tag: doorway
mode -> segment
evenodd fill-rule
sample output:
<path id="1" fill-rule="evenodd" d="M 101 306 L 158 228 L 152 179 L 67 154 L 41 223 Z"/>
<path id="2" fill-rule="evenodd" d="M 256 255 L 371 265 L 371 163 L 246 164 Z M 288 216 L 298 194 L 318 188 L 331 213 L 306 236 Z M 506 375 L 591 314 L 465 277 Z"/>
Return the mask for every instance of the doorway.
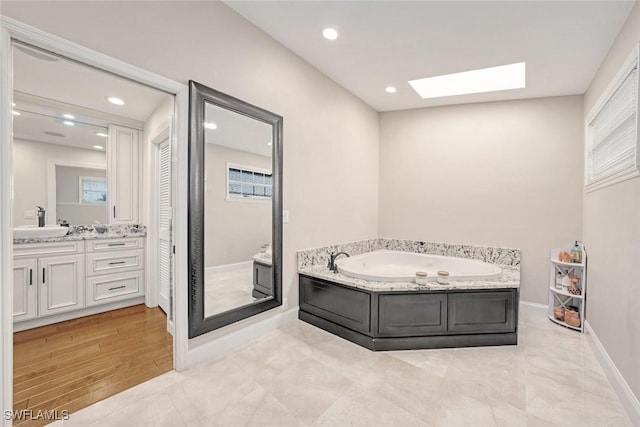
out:
<path id="1" fill-rule="evenodd" d="M 147 121 L 142 120 L 146 113 L 142 110 L 137 112 L 138 116 L 133 118 L 126 114 L 121 113 L 117 114 L 112 111 L 102 111 L 94 105 L 87 105 L 82 102 L 74 100 L 68 97 L 69 90 L 62 100 L 52 94 L 56 91 L 47 91 L 45 88 L 44 93 L 35 94 L 25 86 L 20 67 L 20 61 L 14 56 L 14 91 L 14 133 L 16 141 L 25 142 L 24 146 L 29 146 L 27 153 L 36 153 L 49 152 L 64 153 L 63 157 L 68 159 L 73 152 L 91 153 L 94 158 L 100 150 L 107 157 L 104 161 L 107 165 L 107 175 L 109 175 L 109 170 L 112 163 L 120 158 L 131 161 L 132 157 L 131 145 L 129 140 L 128 152 L 124 150 L 116 155 L 111 156 L 115 140 L 110 131 L 105 137 L 103 132 L 96 132 L 97 127 L 104 127 L 113 128 L 115 124 L 120 128 L 125 127 L 136 132 L 141 143 L 137 152 L 138 156 L 149 156 L 153 152 L 148 145 L 149 141 L 145 138 Z M 144 297 L 140 301 L 140 296 L 135 294 L 136 298 L 130 299 L 124 293 L 113 299 L 114 303 L 106 311 L 104 306 L 95 303 L 97 299 L 91 300 L 91 307 L 82 307 L 87 310 L 81 312 L 83 316 L 79 317 L 71 310 L 65 309 L 54 315 L 60 317 L 48 317 L 44 316 L 40 319 L 29 319 L 31 323 L 24 329 L 25 322 L 19 329 L 29 330 L 19 334 L 16 341 L 22 343 L 36 336 L 49 342 L 62 341 L 72 336 L 68 333 L 71 327 L 93 323 L 120 325 L 121 330 L 127 326 L 126 322 L 131 322 L 139 326 L 144 324 L 148 320 L 147 317 L 154 317 L 157 321 L 157 313 L 163 313 L 158 309 L 151 308 L 138 304 L 145 301 Z M 100 210 L 102 205 L 108 216 L 116 216 L 121 205 L 114 203 L 115 198 L 114 193 L 120 191 L 120 196 L 126 189 L 126 184 L 120 184 L 122 175 L 118 174 L 114 181 L 107 177 L 106 181 L 113 184 L 107 187 L 108 199 L 103 198 L 100 194 L 106 191 L 97 187 L 99 183 L 97 178 L 88 179 L 87 176 L 77 178 L 76 182 L 78 186 L 70 191 L 71 195 L 75 192 L 78 198 L 75 202 L 62 201 L 65 207 L 70 204 L 75 204 L 78 208 L 84 203 L 88 207 Z M 25 45 L 16 40 L 13 45 L 14 55 L 20 55 L 24 54 L 27 61 L 35 61 L 58 62 L 67 61 L 74 66 L 84 67 L 84 65 L 71 61 L 47 51 L 42 50 L 30 45 Z M 163 309 L 167 314 L 164 327 L 172 315 L 171 286 L 171 264 L 169 260 L 166 277 L 164 293 L 168 294 Z M 56 144 L 47 139 L 64 139 L 73 139 L 69 137 L 72 129 L 84 131 L 84 138 L 74 139 L 76 143 L 81 140 L 88 146 L 76 147 L 71 144 Z M 139 216 L 130 224 L 125 224 L 140 230 L 149 219 L 142 213 L 150 211 L 149 207 L 141 203 L 138 210 Z M 18 207 L 12 203 L 14 223 L 18 219 L 27 223 L 33 220 L 28 208 Z M 168 176 L 170 187 L 171 177 L 170 171 L 172 147 L 170 143 L 173 135 L 169 132 L 164 142 L 165 151 L 164 160 L 168 164 L 169 172 L 164 174 Z M 80 279 L 89 281 L 89 267 L 85 265 L 86 270 L 69 270 Z M 125 168 L 128 174 L 138 174 L 140 184 L 145 181 L 142 173 L 142 169 L 135 171 L 135 162 Z M 173 103 L 174 95 L 162 91 L 158 91 L 162 97 L 171 99 L 169 109 L 172 115 L 175 109 Z M 29 71 L 28 80 L 35 81 L 40 81 L 32 75 L 31 71 L 39 69 L 45 69 L 47 64 L 40 64 L 40 67 L 26 67 Z M 39 126 L 22 126 L 17 121 L 21 118 L 28 118 L 32 124 L 41 122 Z M 142 283 L 144 288 L 144 268 L 138 265 L 133 271 L 141 273 L 136 276 Z M 90 228 L 94 224 L 72 224 L 75 232 Z M 74 255 L 79 261 L 88 262 L 93 255 L 83 252 L 80 256 Z M 169 353 L 170 359 L 168 366 L 173 367 L 173 339 L 169 335 L 168 339 L 171 344 Z M 129 195 L 129 200 L 135 203 L 140 203 L 140 200 L 147 200 L 147 196 L 143 194 L 139 197 Z M 86 304 L 89 299 L 86 293 L 75 299 L 80 303 Z M 65 218 L 50 217 L 48 223 L 53 224 L 60 222 L 65 222 Z M 146 290 L 148 295 L 159 291 L 158 287 L 148 286 Z M 80 91 L 87 94 L 96 87 L 105 87 L 100 83 L 96 83 L 91 88 Z M 15 194 L 26 195 L 28 191 L 21 191 L 17 188 L 20 183 L 16 181 L 14 182 L 16 189 Z M 25 368 L 24 358 L 20 355 L 20 363 L 15 364 L 18 369 Z M 158 110 L 159 103 L 148 106 L 148 111 L 154 112 Z M 103 72 L 109 78 L 122 80 L 122 78 Z M 46 72 L 47 78 L 42 80 L 51 81 L 52 72 Z M 42 204 L 47 206 L 51 197 L 45 194 L 46 201 Z M 107 143 L 99 142 L 94 138 L 106 138 Z M 38 171 L 34 164 L 31 164 L 31 173 Z M 3 312 L 3 326 L 6 326 L 5 322 L 8 316 Z M 109 225 L 109 221 L 100 221 L 100 226 Z M 3 376 L 6 377 L 6 364 L 3 362 Z M 171 239 L 166 237 L 162 239 L 170 245 Z M 143 319 L 134 319 L 134 314 L 143 316 Z M 169 225 L 164 227 L 171 230 L 171 217 L 169 217 Z M 136 340 L 128 337 L 131 344 L 135 345 Z M 158 233 L 152 229 L 148 228 L 147 233 Z M 24 201 L 25 206 L 30 206 L 31 201 Z M 145 91 L 156 90 L 148 87 L 144 87 Z M 3 267 L 6 266 L 6 257 L 3 257 Z M 49 186 L 45 185 L 35 187 L 45 189 Z M 3 345 L 4 356 L 8 348 Z M 28 154 L 22 159 L 32 159 Z M 166 357 L 162 362 L 166 367 L 167 363 Z M 32 130 L 36 133 L 30 134 L 24 133 Z M 83 188 L 83 182 L 87 182 L 87 188 Z M 101 72 L 91 67 L 92 72 Z M 36 309 L 36 318 L 40 313 L 36 307 Z M 140 99 L 139 93 L 133 99 Z M 171 251 L 167 251 L 166 255 L 171 256 Z M 141 192 L 146 191 L 146 188 L 140 188 Z M 42 130 L 49 125 L 50 129 Z M 91 232 L 97 232 L 98 228 L 92 227 L 96 230 Z M 7 398 L 3 396 L 3 404 Z M 40 271 L 39 267 L 32 270 Z M 75 78 L 76 82 L 83 80 Z M 47 168 L 42 168 L 44 174 Z M 58 214 L 62 209 L 56 209 Z M 109 344 L 99 344 L 103 347 Z M 63 354 L 69 347 L 65 350 L 60 350 Z M 160 364 L 155 359 L 154 364 Z M 17 166 L 15 160 L 12 165 Z M 121 343 L 125 341 L 111 341 Z M 6 394 L 6 387 L 2 389 Z M 170 208 L 170 199 L 167 204 Z M 60 299 L 65 300 L 67 295 Z M 26 285 L 33 287 L 32 283 Z M 22 50 L 16 48 L 19 45 Z M 171 197 L 170 191 L 167 197 Z M 32 343 L 32 347 L 38 347 Z M 131 209 L 129 213 L 136 210 Z M 119 226 L 123 225 L 121 220 Z M 92 257 L 90 261 L 95 261 Z M 43 278 L 46 273 L 42 273 Z M 160 299 L 159 294 L 156 299 Z M 47 393 L 51 393 L 50 389 Z"/>

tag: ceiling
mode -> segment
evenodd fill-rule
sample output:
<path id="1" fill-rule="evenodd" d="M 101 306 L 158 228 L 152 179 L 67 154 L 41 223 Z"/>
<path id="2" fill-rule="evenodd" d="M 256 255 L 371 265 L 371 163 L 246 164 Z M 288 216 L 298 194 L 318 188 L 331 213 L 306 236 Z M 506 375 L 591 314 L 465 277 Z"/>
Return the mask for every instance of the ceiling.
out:
<path id="1" fill-rule="evenodd" d="M 319 70 L 378 111 L 389 111 L 442 105 L 579 94 L 585 92 L 636 1 L 311 1 L 226 1 L 226 4 Z M 526 61 L 526 88 L 479 94 L 421 99 L 408 84 L 410 80 L 515 63 Z M 336 41 L 325 40 L 320 33 L 327 27 L 337 28 L 339 35 Z M 397 94 L 387 94 L 384 89 L 389 85 L 397 87 Z"/>
<path id="2" fill-rule="evenodd" d="M 271 157 L 272 147 L 269 143 L 272 141 L 272 126 L 268 124 L 252 118 L 207 102 L 205 105 L 205 123 L 212 123 L 216 125 L 216 129 L 205 129 L 205 142 L 255 154 L 267 157 Z"/>
<path id="3" fill-rule="evenodd" d="M 20 44 L 14 44 L 14 110 L 21 112 L 20 116 L 14 116 L 14 138 L 65 145 L 80 148 L 93 149 L 94 145 L 106 146 L 106 139 L 95 134 L 107 131 L 103 128 L 111 123 L 140 127 L 158 106 L 170 95 L 163 92 L 91 67 Z M 125 105 L 117 106 L 107 101 L 108 96 L 117 96 L 125 101 Z M 63 125 L 63 114 L 73 114 L 75 126 Z M 57 133 L 65 136 L 53 136 L 44 132 Z"/>

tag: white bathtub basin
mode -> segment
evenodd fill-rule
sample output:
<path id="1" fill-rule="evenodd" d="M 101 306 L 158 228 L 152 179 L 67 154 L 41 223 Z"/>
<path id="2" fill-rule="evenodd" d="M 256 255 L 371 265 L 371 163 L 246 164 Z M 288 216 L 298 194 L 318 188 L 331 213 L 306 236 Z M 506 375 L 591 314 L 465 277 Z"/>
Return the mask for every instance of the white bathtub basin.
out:
<path id="1" fill-rule="evenodd" d="M 56 225 L 54 226 L 47 226 L 43 227 L 33 226 L 22 226 L 13 228 L 13 239 L 30 239 L 49 238 L 60 237 L 64 236 L 69 232 L 69 228 Z"/>
<path id="2" fill-rule="evenodd" d="M 373 281 L 396 282 L 406 282 L 415 280 L 415 272 L 420 271 L 427 272 L 429 281 L 435 281 L 439 270 L 448 271 L 450 280 L 490 280 L 499 276 L 503 270 L 498 266 L 477 260 L 461 258 L 396 251 L 380 250 L 345 258 L 339 258 L 336 262 L 339 272 L 350 277 Z"/>

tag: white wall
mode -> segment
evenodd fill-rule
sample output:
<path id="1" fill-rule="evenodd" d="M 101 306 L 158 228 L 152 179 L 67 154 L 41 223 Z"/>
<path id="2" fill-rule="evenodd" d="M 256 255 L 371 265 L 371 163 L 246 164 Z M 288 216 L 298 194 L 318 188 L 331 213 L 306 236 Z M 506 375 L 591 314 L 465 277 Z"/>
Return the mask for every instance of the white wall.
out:
<path id="1" fill-rule="evenodd" d="M 13 216 L 14 226 L 25 225 L 37 225 L 37 219 L 24 219 L 24 210 L 37 210 L 36 206 L 42 206 L 49 212 L 47 196 L 47 161 L 69 162 L 99 165 L 106 169 L 106 157 L 104 151 L 79 149 L 60 145 L 21 140 L 16 139 L 13 146 L 14 154 L 14 193 Z"/>
<path id="2" fill-rule="evenodd" d="M 206 176 L 205 193 L 205 266 L 210 267 L 250 261 L 264 243 L 271 243 L 272 225 L 271 201 L 226 201 L 227 179 L 226 172 L 227 162 L 253 167 L 266 170 L 271 170 L 271 158 L 247 152 L 211 144 L 206 144 L 205 159 L 205 172 Z"/>
<path id="3" fill-rule="evenodd" d="M 186 84 L 191 79 L 284 116 L 284 207 L 290 211 L 290 223 L 284 226 L 284 270 L 283 274 L 284 296 L 294 306 L 298 299 L 295 251 L 299 249 L 373 237 L 378 234 L 378 114 L 372 109 L 220 2 L 46 2 L 2 1 L 2 11 L 5 15 L 95 50 Z M 275 314 L 269 313 L 216 332 L 194 342 L 193 346 Z M 183 203 L 187 194 L 179 194 Z"/>
<path id="4" fill-rule="evenodd" d="M 640 288 L 639 284 L 640 270 L 638 263 L 640 256 L 640 177 L 584 195 L 584 220 L 583 233 L 588 252 L 588 281 L 587 320 L 636 397 L 640 400 L 640 317 L 637 312 L 640 299 Z M 584 97 L 584 113 L 585 117 L 593 107 L 625 60 L 640 40 L 640 6 L 637 2 L 628 19 Z"/>
<path id="5" fill-rule="evenodd" d="M 106 169 L 94 169 L 64 166 L 56 166 L 56 213 L 57 219 L 65 219 L 69 224 L 76 225 L 88 225 L 96 223 L 104 224 L 108 223 L 107 214 L 108 209 L 106 203 L 98 204 L 79 203 L 80 181 L 80 177 L 96 177 L 101 178 L 106 181 Z"/>
<path id="6" fill-rule="evenodd" d="M 521 283 L 521 300 L 547 304 L 549 250 L 581 238 L 581 228 L 583 159 L 582 96 L 570 96 L 440 107 L 380 113 L 380 236 L 432 241 L 518 248 L 522 250 Z"/>

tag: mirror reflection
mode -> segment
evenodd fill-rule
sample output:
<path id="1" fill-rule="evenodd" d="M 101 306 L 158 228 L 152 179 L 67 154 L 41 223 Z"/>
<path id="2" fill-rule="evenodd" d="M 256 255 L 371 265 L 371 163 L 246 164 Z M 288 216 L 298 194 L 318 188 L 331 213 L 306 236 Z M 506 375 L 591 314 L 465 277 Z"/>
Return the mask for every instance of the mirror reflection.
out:
<path id="1" fill-rule="evenodd" d="M 205 150 L 204 175 L 204 193 L 205 205 L 204 214 L 205 304 L 204 309 L 206 317 L 227 311 L 273 295 L 272 276 L 272 205 L 273 187 L 272 164 L 272 126 L 268 124 L 205 101 L 204 122 Z"/>

